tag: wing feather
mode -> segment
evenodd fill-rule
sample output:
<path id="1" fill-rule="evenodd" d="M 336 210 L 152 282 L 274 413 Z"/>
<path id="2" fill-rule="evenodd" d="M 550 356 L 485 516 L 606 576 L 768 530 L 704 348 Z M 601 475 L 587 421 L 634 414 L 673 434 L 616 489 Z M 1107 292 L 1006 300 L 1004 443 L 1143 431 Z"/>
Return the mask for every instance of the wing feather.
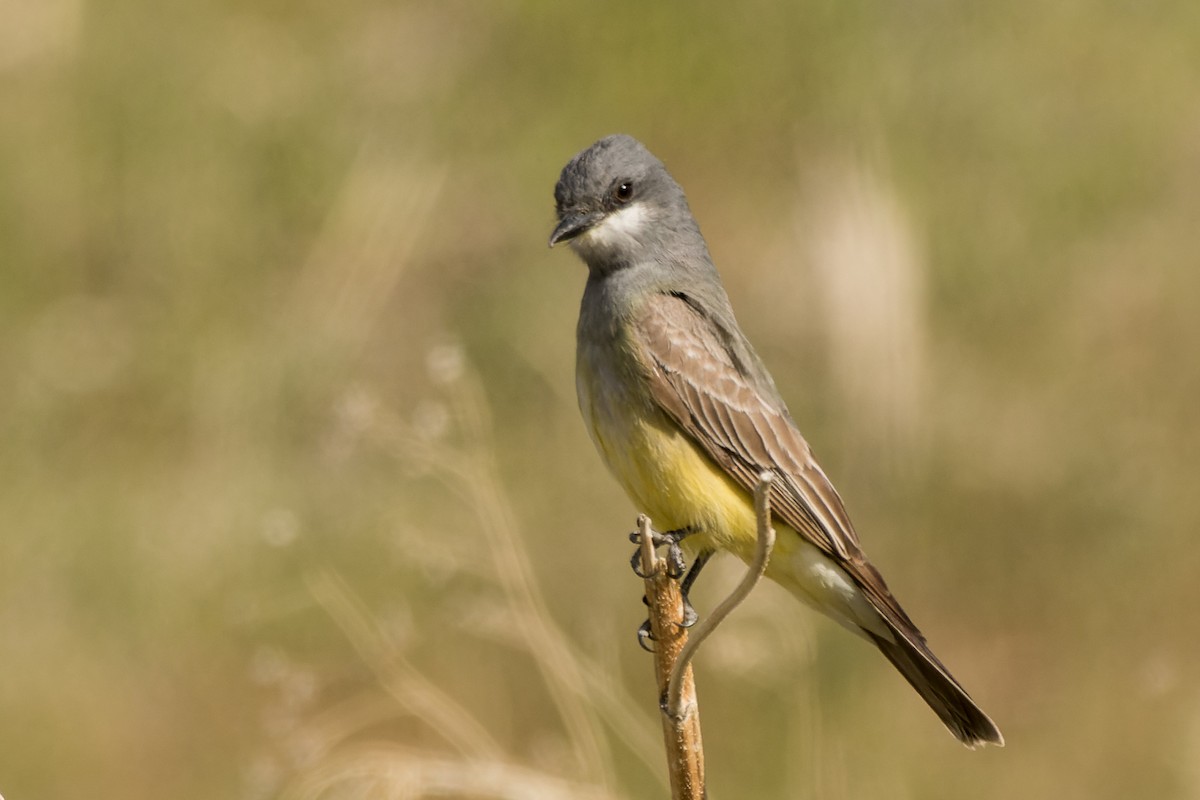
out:
<path id="1" fill-rule="evenodd" d="M 652 398 L 706 454 L 748 492 L 752 492 L 763 470 L 774 472 L 771 501 L 775 516 L 844 568 L 897 635 L 893 642 L 868 631 L 869 635 L 957 736 L 970 746 L 983 742 L 1004 743 L 994 723 L 982 712 L 929 649 L 922 634 L 893 597 L 878 570 L 866 559 L 841 499 L 821 469 L 769 380 L 730 319 L 724 329 L 681 294 L 661 294 L 652 296 L 632 319 L 635 343 L 648 370 Z"/>
<path id="2" fill-rule="evenodd" d="M 817 548 L 842 565 L 881 610 L 897 622 L 911 624 L 875 568 L 867 562 L 841 498 L 814 459 L 810 449 L 771 387 L 764 391 L 723 344 L 718 327 L 679 295 L 654 295 L 635 318 L 633 330 L 650 371 L 651 392 L 655 401 L 715 462 L 750 493 L 763 470 L 771 470 L 777 477 L 772 490 L 773 513 Z"/>

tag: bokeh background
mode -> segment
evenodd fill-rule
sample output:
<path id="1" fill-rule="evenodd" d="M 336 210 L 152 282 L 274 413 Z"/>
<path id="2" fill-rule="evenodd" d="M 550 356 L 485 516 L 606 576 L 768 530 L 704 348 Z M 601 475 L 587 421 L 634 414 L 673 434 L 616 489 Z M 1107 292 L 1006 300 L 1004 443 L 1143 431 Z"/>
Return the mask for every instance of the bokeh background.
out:
<path id="1" fill-rule="evenodd" d="M 577 417 L 573 385 L 574 322 L 585 270 L 566 249 L 547 251 L 554 179 L 569 156 L 608 132 L 643 139 L 685 186 L 740 317 L 855 518 L 869 552 L 940 654 L 1007 734 L 1006 749 L 965 752 L 877 653 L 766 585 L 728 622 L 697 663 L 713 798 L 1200 798 L 1200 412 L 1200 5 L 1182 0 L 1140 3 L 601 2 L 234 2 L 4 0 L 0 37 L 0 794 L 21 798 L 515 797 L 663 798 L 665 780 L 649 658 L 635 647 L 641 586 L 627 567 L 635 510 L 606 475 Z M 725 562 L 696 591 L 702 613 L 741 573 Z"/>

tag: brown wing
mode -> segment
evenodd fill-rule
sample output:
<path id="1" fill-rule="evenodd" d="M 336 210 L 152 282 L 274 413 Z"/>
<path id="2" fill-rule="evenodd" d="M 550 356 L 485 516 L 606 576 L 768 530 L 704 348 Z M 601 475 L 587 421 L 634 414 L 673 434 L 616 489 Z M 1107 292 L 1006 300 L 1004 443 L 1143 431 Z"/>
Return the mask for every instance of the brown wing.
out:
<path id="1" fill-rule="evenodd" d="M 897 635 L 893 641 L 868 631 L 868 635 L 960 740 L 970 747 L 983 743 L 1004 744 L 999 729 L 967 694 L 926 645 L 925 639 L 891 594 L 881 575 L 865 558 L 841 500 L 817 464 L 766 375 L 735 329 L 726 331 L 679 295 L 654 295 L 634 318 L 633 328 L 640 353 L 650 371 L 651 393 L 655 400 L 709 456 L 750 493 L 764 469 L 774 473 L 771 502 L 775 515 L 843 567 Z"/>
<path id="2" fill-rule="evenodd" d="M 715 462 L 751 493 L 761 472 L 768 469 L 775 474 L 771 497 L 774 514 L 816 547 L 840 563 L 870 597 L 876 607 L 896 623 L 912 625 L 875 568 L 867 562 L 841 499 L 812 456 L 810 449 L 771 387 L 762 392 L 746 368 L 739 367 L 717 327 L 678 295 L 654 295 L 634 318 L 634 330 L 649 370 L 652 397 Z"/>

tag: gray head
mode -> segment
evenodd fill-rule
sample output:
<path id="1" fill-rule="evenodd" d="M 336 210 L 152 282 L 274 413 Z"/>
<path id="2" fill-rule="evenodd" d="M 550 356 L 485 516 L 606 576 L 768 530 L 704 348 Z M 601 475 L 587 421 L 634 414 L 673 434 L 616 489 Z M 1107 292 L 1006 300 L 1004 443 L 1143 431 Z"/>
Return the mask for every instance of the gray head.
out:
<path id="1" fill-rule="evenodd" d="M 598 141 L 572 158 L 564 168 L 555 188 L 558 223 L 549 240 L 550 247 L 567 240 L 594 272 L 605 273 L 636 264 L 689 262 L 712 269 L 706 248 L 679 184 L 670 176 L 663 164 L 638 141 L 628 135 L 612 135 Z"/>

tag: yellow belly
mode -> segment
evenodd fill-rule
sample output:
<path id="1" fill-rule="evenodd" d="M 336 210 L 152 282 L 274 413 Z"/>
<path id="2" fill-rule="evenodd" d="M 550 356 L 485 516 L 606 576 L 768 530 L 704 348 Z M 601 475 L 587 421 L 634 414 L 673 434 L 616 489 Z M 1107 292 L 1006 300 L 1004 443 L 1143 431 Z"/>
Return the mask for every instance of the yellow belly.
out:
<path id="1" fill-rule="evenodd" d="M 585 423 L 607 465 L 636 506 L 650 516 L 656 530 L 664 531 L 693 528 L 698 534 L 688 540 L 689 549 L 710 548 L 729 550 L 744 558 L 753 552 L 756 532 L 751 498 L 660 411 L 649 404 L 624 402 L 615 404 L 594 398 L 584 408 Z"/>
<path id="2" fill-rule="evenodd" d="M 639 510 L 650 516 L 655 530 L 668 531 L 689 528 L 696 532 L 683 541 L 688 550 L 712 549 L 728 551 L 748 562 L 754 554 L 757 532 L 752 497 L 703 452 L 657 406 L 636 395 L 593 393 L 581 375 L 581 409 L 593 440 L 609 468 Z M 795 596 L 861 636 L 864 628 L 887 637 L 891 635 L 876 612 L 841 568 L 792 529 L 776 520 L 777 540 L 766 574 L 792 592 Z"/>

